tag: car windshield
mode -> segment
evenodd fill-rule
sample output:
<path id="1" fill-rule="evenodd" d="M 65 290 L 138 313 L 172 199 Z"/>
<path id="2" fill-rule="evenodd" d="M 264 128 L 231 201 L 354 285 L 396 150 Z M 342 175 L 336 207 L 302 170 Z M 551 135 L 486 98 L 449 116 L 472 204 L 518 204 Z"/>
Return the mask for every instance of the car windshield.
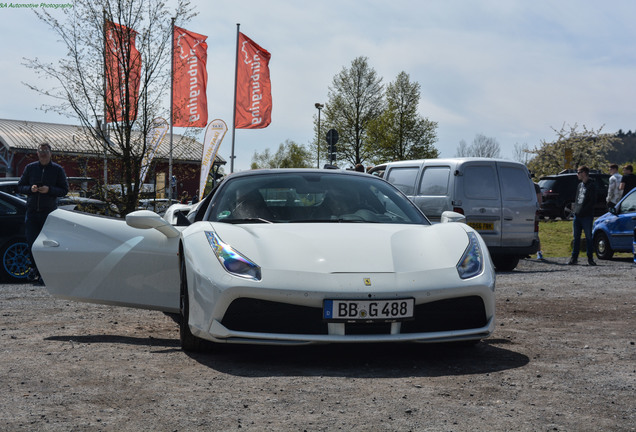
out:
<path id="1" fill-rule="evenodd" d="M 240 177 L 228 178 L 215 194 L 205 218 L 209 221 L 233 223 L 282 223 L 341 222 L 392 223 L 413 224 L 430 224 L 421 213 L 410 201 L 387 182 L 370 175 L 354 175 L 332 172 L 284 172 L 278 171 Z"/>

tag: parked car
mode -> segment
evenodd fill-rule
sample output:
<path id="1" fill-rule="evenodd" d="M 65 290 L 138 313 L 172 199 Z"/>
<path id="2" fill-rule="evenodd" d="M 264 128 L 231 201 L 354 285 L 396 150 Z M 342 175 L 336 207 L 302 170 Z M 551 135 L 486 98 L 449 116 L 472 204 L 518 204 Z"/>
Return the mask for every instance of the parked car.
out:
<path id="1" fill-rule="evenodd" d="M 19 179 L 15 178 L 6 179 L 1 177 L 0 182 L 0 191 L 3 192 L 13 195 L 17 195 L 22 196 L 21 194 L 18 194 L 17 190 L 17 186 Z"/>
<path id="2" fill-rule="evenodd" d="M 597 257 L 604 260 L 611 259 L 615 252 L 633 252 L 634 231 L 636 216 L 636 189 L 634 189 L 620 201 L 607 213 L 595 220 L 593 227 L 593 238 L 595 250 Z"/>
<path id="3" fill-rule="evenodd" d="M 69 193 L 67 196 L 58 198 L 57 201 L 58 208 L 81 211 L 90 213 L 101 214 L 115 214 L 114 209 L 109 207 L 107 203 L 103 201 L 89 197 L 94 195 L 93 191 L 95 190 L 96 180 L 91 178 L 77 177 L 68 177 L 69 187 Z M 0 190 L 15 196 L 26 198 L 26 196 L 17 192 L 18 179 L 4 181 L 0 180 Z"/>
<path id="4" fill-rule="evenodd" d="M 537 201 L 535 189 L 525 165 L 513 161 L 485 158 L 447 158 L 392 162 L 377 166 L 370 170 L 371 175 L 383 170 L 383 178 L 393 184 L 412 200 L 432 222 L 439 222 L 443 211 L 454 211 L 465 215 L 467 224 L 476 229 L 485 240 L 496 268 L 505 271 L 513 270 L 521 258 L 534 253 L 538 250 L 538 236 Z"/>
<path id="5" fill-rule="evenodd" d="M 25 235 L 25 224 L 26 200 L 0 190 L 0 253 L 1 265 L 0 278 L 4 280 L 12 282 L 25 280 L 30 269 L 31 263 L 28 253 L 28 247 Z"/>
<path id="6" fill-rule="evenodd" d="M 541 177 L 538 183 L 542 192 L 542 202 L 539 211 L 540 217 L 553 219 L 557 217 L 564 219 L 572 219 L 573 204 L 579 180 L 575 170 L 567 170 L 555 175 L 545 176 Z M 597 193 L 594 215 L 599 216 L 603 214 L 607 211 L 606 199 L 609 185 L 609 174 L 604 174 L 597 171 L 590 171 L 590 178 L 595 182 Z"/>
<path id="7" fill-rule="evenodd" d="M 76 196 L 68 195 L 64 197 L 58 198 L 57 202 L 58 208 L 69 210 L 74 210 L 88 213 L 108 215 L 116 214 L 116 207 L 110 205 L 106 202 L 95 199 Z"/>
<path id="8" fill-rule="evenodd" d="M 176 199 L 160 198 L 155 199 L 140 199 L 137 208 L 139 210 L 149 210 L 159 214 L 163 215 L 170 206 L 180 203 L 180 201 Z"/>
<path id="9" fill-rule="evenodd" d="M 214 192 L 191 208 L 192 224 L 178 227 L 146 209 L 127 214 L 126 221 L 61 210 L 52 211 L 33 248 L 36 261 L 50 293 L 64 298 L 97 303 L 179 312 L 181 348 L 196 351 L 206 346 L 203 342 L 296 345 L 335 343 L 478 341 L 492 334 L 495 324 L 495 274 L 484 240 L 471 226 L 453 221 L 465 219 L 461 214 L 446 212 L 441 223 L 432 225 L 415 205 L 389 183 L 372 175 L 342 170 L 284 169 L 243 171 L 229 175 Z"/>

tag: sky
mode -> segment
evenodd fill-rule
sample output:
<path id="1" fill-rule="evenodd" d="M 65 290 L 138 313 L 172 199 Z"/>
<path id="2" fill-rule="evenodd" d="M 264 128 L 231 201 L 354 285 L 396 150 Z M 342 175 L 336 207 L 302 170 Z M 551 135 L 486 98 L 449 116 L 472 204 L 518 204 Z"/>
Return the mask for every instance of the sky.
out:
<path id="1" fill-rule="evenodd" d="M 312 123 L 318 114 L 314 103 L 327 103 L 334 76 L 362 55 L 387 85 L 403 71 L 422 86 L 418 114 L 438 124 L 436 147 L 442 157 L 454 157 L 461 140 L 470 145 L 478 133 L 498 140 L 503 158 L 515 159 L 515 146 L 536 147 L 556 139 L 556 130 L 576 125 L 610 133 L 636 129 L 636 24 L 636 2 L 629 0 L 346 0 L 305 1 L 301 0 L 192 0 L 199 14 L 183 27 L 208 36 L 208 120 L 223 119 L 230 127 L 218 153 L 230 163 L 237 22 L 241 31 L 271 53 L 270 69 L 273 103 L 272 122 L 266 129 L 236 130 L 234 171 L 249 169 L 254 152 L 276 151 L 287 139 L 306 146 L 317 139 Z M 28 9 L 0 7 L 0 66 L 2 73 L 0 88 L 0 118 L 70 124 L 74 121 L 40 109 L 54 101 L 27 88 L 23 82 L 45 84 L 22 64 L 27 57 L 55 62 L 67 52 L 54 33 Z M 48 3 L 72 3 L 72 0 L 48 0 Z"/>

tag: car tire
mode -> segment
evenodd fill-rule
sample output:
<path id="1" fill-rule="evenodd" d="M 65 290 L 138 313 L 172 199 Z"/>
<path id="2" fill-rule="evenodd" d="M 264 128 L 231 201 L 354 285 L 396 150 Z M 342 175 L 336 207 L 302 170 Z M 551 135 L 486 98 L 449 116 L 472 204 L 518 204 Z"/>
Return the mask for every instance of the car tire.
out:
<path id="1" fill-rule="evenodd" d="M 614 252 L 611 246 L 608 238 L 606 234 L 602 231 L 595 234 L 593 241 L 594 241 L 594 247 L 597 257 L 602 260 L 610 260 L 613 256 Z"/>
<path id="2" fill-rule="evenodd" d="M 189 327 L 189 301 L 185 259 L 180 259 L 180 312 L 179 317 L 180 339 L 181 346 L 184 351 L 193 352 L 201 352 L 205 350 L 206 345 L 204 340 L 193 335 Z"/>
<path id="3" fill-rule="evenodd" d="M 31 268 L 31 262 L 28 251 L 28 245 L 25 239 L 21 238 L 14 238 L 5 243 L 0 250 L 1 267 L 2 279 L 9 282 L 23 282 L 27 280 L 27 276 Z"/>
<path id="4" fill-rule="evenodd" d="M 491 257 L 496 270 L 499 271 L 511 271 L 515 269 L 519 262 L 519 256 L 502 255 L 496 255 Z"/>
<path id="5" fill-rule="evenodd" d="M 573 209 L 574 203 L 572 202 L 567 202 L 564 206 L 562 210 L 562 213 L 561 218 L 564 220 L 572 220 L 574 215 L 574 213 Z"/>

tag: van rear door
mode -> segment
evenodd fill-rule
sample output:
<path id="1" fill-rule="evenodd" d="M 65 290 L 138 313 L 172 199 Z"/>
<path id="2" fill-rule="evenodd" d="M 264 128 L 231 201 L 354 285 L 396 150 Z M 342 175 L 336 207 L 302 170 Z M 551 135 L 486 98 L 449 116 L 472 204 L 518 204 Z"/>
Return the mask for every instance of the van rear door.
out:
<path id="1" fill-rule="evenodd" d="M 462 208 L 466 218 L 466 223 L 478 231 L 489 248 L 500 247 L 502 240 L 502 213 L 500 187 L 496 164 L 491 161 L 470 161 L 462 163 L 455 172 L 455 198 L 452 206 Z"/>
<path id="2" fill-rule="evenodd" d="M 538 236 L 535 232 L 535 221 L 537 209 L 537 200 L 534 186 L 524 165 L 512 162 L 498 161 L 497 166 L 501 191 L 502 205 L 502 237 L 501 246 L 505 248 L 510 247 L 517 248 L 530 247 Z"/>

